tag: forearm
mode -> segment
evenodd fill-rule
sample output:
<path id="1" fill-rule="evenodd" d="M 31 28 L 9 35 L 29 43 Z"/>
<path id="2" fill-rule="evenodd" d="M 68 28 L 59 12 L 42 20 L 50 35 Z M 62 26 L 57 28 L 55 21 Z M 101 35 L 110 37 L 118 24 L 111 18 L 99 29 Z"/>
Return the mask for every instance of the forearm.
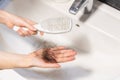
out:
<path id="1" fill-rule="evenodd" d="M 27 67 L 28 66 L 27 61 L 27 55 L 17 54 L 13 54 L 5 52 L 1 52 L 0 50 L 0 69 L 4 69 L 15 68 L 20 68 Z"/>
<path id="2" fill-rule="evenodd" d="M 0 23 L 4 24 L 8 24 L 5 22 L 9 22 L 7 20 L 8 17 L 9 19 L 9 14 L 6 12 L 2 10 L 0 10 Z"/>

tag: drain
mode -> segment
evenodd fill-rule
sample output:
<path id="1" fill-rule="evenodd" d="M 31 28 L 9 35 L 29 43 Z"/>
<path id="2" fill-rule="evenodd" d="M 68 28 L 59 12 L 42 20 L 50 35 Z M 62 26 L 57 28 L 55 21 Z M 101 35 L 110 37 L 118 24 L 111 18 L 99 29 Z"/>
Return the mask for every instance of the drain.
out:
<path id="1" fill-rule="evenodd" d="M 80 27 L 80 25 L 78 24 L 75 25 L 78 27 Z"/>

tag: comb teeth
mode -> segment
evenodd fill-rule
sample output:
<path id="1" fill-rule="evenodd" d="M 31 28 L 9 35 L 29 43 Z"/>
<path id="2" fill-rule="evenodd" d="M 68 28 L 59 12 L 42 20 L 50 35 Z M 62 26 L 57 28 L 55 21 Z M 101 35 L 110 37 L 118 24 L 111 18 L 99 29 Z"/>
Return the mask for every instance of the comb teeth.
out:
<path id="1" fill-rule="evenodd" d="M 42 22 L 41 23 L 41 27 L 45 30 L 49 31 L 50 32 L 59 32 L 68 30 L 71 26 L 71 19 L 69 18 L 64 17 L 60 17 L 58 18 L 52 19 L 48 19 Z"/>

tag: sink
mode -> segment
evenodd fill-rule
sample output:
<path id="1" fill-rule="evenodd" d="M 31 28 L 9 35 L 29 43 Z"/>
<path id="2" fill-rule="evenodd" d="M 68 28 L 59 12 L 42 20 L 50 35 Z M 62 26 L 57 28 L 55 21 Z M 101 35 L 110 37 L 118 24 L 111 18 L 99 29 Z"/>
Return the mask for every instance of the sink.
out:
<path id="1" fill-rule="evenodd" d="M 64 34 L 46 34 L 43 36 L 38 35 L 24 38 L 19 36 L 18 34 L 11 30 L 10 30 L 3 25 L 1 25 L 0 32 L 0 41 L 1 45 L 0 46 L 1 50 L 17 53 L 22 54 L 27 54 L 30 52 L 39 48 L 47 47 L 60 46 L 62 45 L 76 50 L 78 53 L 77 57 L 76 55 L 76 60 L 71 62 L 60 64 L 63 66 L 59 69 L 48 69 L 38 68 L 22 69 L 4 70 L 0 72 L 5 72 L 5 73 L 10 80 L 13 80 L 17 78 L 13 76 L 16 74 L 15 76 L 21 77 L 26 80 L 114 80 L 120 73 L 120 65 L 119 61 L 120 51 L 119 46 L 120 48 L 119 31 L 117 34 L 117 29 L 120 30 L 117 26 L 114 30 L 112 25 L 120 26 L 120 23 L 118 23 L 119 19 L 114 16 L 113 14 L 118 14 L 119 12 L 112 8 L 106 5 L 99 2 L 97 4 L 95 12 L 86 20 L 81 20 L 80 17 L 82 16 L 82 12 L 80 12 L 76 15 L 72 15 L 67 12 L 68 9 L 73 0 L 69 1 L 71 2 L 60 4 L 62 3 L 55 3 L 50 0 L 12 0 L 12 1 L 5 9 L 5 10 L 17 15 L 25 17 L 33 20 L 37 22 L 39 22 L 48 18 L 56 17 L 65 16 L 72 18 L 73 22 L 73 26 L 72 31 Z M 111 32 L 111 30 L 108 25 L 106 21 L 102 21 L 101 16 L 108 22 L 110 26 L 113 30 L 113 32 Z M 108 14 L 109 10 L 114 10 L 114 12 L 109 14 L 109 12 Z M 6 78 L 2 76 L 2 78 L 0 77 L 2 80 L 6 80 Z M 88 15 L 83 16 L 83 18 L 89 17 L 88 16 Z M 11 70 L 13 75 L 9 76 Z M 112 19 L 113 23 L 109 23 Z M 14 44 L 10 43 L 14 41 Z M 105 9 L 108 10 L 108 11 L 103 10 Z"/>

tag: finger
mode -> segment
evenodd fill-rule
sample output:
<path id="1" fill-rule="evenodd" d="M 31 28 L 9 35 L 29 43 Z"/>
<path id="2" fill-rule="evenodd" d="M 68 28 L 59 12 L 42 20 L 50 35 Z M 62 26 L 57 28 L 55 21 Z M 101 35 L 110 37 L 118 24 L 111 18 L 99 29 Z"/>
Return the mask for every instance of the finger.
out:
<path id="1" fill-rule="evenodd" d="M 17 31 L 20 31 L 23 35 L 24 36 L 29 36 L 30 35 L 28 31 L 26 31 L 21 28 Z"/>
<path id="2" fill-rule="evenodd" d="M 25 22 L 27 22 L 32 25 L 38 24 L 37 23 L 31 20 L 23 18 L 27 21 Z"/>
<path id="3" fill-rule="evenodd" d="M 25 27 L 33 31 L 37 31 L 37 30 L 34 26 L 24 22 L 23 27 Z"/>
<path id="4" fill-rule="evenodd" d="M 34 26 L 29 23 L 24 19 L 20 17 L 17 16 L 16 18 L 18 19 L 15 21 L 15 24 L 16 26 L 25 27 L 33 31 L 36 31 L 36 27 L 35 29 Z"/>
<path id="5" fill-rule="evenodd" d="M 59 58 L 55 60 L 59 63 L 67 62 L 75 60 L 75 57 L 68 57 L 64 58 Z"/>
<path id="6" fill-rule="evenodd" d="M 50 48 L 50 51 L 58 50 L 62 50 L 66 48 L 63 46 L 57 46 L 59 47 Z"/>
<path id="7" fill-rule="evenodd" d="M 53 51 L 55 57 L 59 58 L 60 57 L 66 57 L 75 56 L 76 54 L 76 52 L 72 50 L 61 50 L 57 51 Z"/>
<path id="8" fill-rule="evenodd" d="M 21 18 L 27 22 L 28 23 L 32 25 L 38 24 L 37 23 L 29 19 L 20 17 Z"/>
<path id="9" fill-rule="evenodd" d="M 17 31 L 20 36 L 24 37 L 25 36 L 22 30 L 20 29 Z"/>
<path id="10" fill-rule="evenodd" d="M 28 31 L 30 35 L 36 35 L 37 33 L 37 31 L 32 31 L 30 30 Z"/>
<path id="11" fill-rule="evenodd" d="M 25 36 L 30 36 L 31 35 L 28 30 L 24 30 L 22 29 L 23 32 Z"/>
<path id="12" fill-rule="evenodd" d="M 23 18 L 26 22 L 32 25 L 38 24 L 37 23 L 31 20 L 24 18 Z M 40 35 L 43 36 L 44 34 L 44 32 L 40 31 Z"/>
<path id="13" fill-rule="evenodd" d="M 19 35 L 24 37 L 24 33 L 23 35 L 22 31 L 19 30 L 17 31 Z"/>
<path id="14" fill-rule="evenodd" d="M 33 25 L 35 25 L 37 23 L 33 21 L 26 18 L 18 17 L 23 20 L 27 23 L 25 27 L 26 27 L 34 31 L 38 31 L 37 30 Z"/>

